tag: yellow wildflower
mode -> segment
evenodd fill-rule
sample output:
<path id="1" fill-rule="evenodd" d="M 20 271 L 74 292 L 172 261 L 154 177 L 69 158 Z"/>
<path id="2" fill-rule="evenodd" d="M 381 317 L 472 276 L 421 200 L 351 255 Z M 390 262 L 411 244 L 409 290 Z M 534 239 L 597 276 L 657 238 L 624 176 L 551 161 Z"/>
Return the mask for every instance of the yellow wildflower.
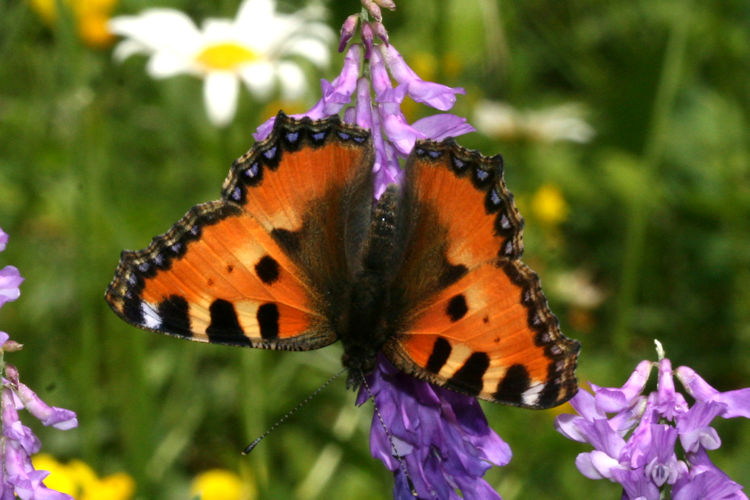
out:
<path id="1" fill-rule="evenodd" d="M 76 481 L 68 473 L 66 466 L 58 462 L 53 456 L 46 454 L 38 454 L 32 457 L 32 463 L 35 469 L 48 471 L 50 474 L 43 481 L 46 487 L 73 496 L 79 491 Z"/>
<path id="2" fill-rule="evenodd" d="M 193 481 L 191 488 L 191 495 L 199 495 L 201 500 L 250 500 L 255 498 L 254 490 L 248 488 L 237 474 L 228 470 L 216 469 L 212 469 L 199 474 Z"/>
<path id="3" fill-rule="evenodd" d="M 540 187 L 533 196 L 531 202 L 531 209 L 535 218 L 542 223 L 552 226 L 556 225 L 562 222 L 567 218 L 568 212 L 568 206 L 560 190 L 555 186 L 547 184 Z"/>
<path id="4" fill-rule="evenodd" d="M 62 0 L 62 5 L 71 12 L 74 21 L 78 36 L 87 44 L 94 47 L 104 47 L 109 45 L 114 39 L 107 26 L 109 18 L 118 0 Z M 50 25 L 55 25 L 60 17 L 58 10 L 58 0 L 29 0 L 32 8 L 42 19 Z"/>
<path id="5" fill-rule="evenodd" d="M 51 474 L 43 481 L 47 487 L 70 495 L 77 500 L 128 500 L 132 498 L 135 490 L 135 482 L 130 476 L 124 473 L 118 473 L 101 478 L 99 478 L 90 466 L 79 460 L 73 460 L 67 464 L 60 463 L 52 456 L 45 454 L 38 454 L 31 459 L 35 469 L 46 470 Z"/>

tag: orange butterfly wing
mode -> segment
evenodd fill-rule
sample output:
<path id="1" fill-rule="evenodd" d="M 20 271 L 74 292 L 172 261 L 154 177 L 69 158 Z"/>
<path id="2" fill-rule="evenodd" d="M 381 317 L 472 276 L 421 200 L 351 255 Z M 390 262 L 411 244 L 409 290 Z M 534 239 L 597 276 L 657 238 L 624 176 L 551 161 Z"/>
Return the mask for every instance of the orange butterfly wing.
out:
<path id="1" fill-rule="evenodd" d="M 537 275 L 521 262 L 523 222 L 503 181 L 500 157 L 489 158 L 446 141 L 439 143 L 425 141 L 418 144 L 406 164 L 407 179 L 404 205 L 411 219 L 404 263 L 396 279 L 402 302 L 409 304 L 404 322 L 403 333 L 392 338 L 384 348 L 386 354 L 401 370 L 439 385 L 488 400 L 532 408 L 546 408 L 562 403 L 574 395 L 577 389 L 574 373 L 579 345 L 562 334 L 542 292 Z"/>
<path id="2" fill-rule="evenodd" d="M 349 274 L 345 263 L 358 259 L 358 247 L 368 228 L 370 214 L 372 150 L 367 133 L 333 119 L 313 122 L 308 119 L 296 121 L 279 113 L 272 134 L 235 162 L 222 188 L 223 199 L 195 206 L 165 234 L 155 238 L 146 250 L 124 252 L 105 297 L 115 312 L 129 323 L 150 330 L 199 341 L 266 348 L 294 350 L 318 348 L 336 341 L 326 308 L 339 297 L 330 297 L 330 284 Z M 350 237 L 351 245 L 340 245 L 342 234 Z M 352 205 L 352 211 L 342 211 L 342 204 Z"/>

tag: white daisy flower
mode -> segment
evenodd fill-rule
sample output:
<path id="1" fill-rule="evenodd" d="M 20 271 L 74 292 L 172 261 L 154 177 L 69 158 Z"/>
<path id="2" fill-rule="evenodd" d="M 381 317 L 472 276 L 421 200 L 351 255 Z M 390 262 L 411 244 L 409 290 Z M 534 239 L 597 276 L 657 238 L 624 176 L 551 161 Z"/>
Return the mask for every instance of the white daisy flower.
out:
<path id="1" fill-rule="evenodd" d="M 119 60 L 141 53 L 150 55 L 146 70 L 153 78 L 164 78 L 183 73 L 204 77 L 204 99 L 209 119 L 217 126 L 227 125 L 235 115 L 240 80 L 244 82 L 249 91 L 258 99 L 266 98 L 278 84 L 283 99 L 294 99 L 306 91 L 306 80 L 302 69 L 290 57 L 299 56 L 322 68 L 329 64 L 329 45 L 334 39 L 333 31 L 322 23 L 310 21 L 313 11 L 308 8 L 303 14 L 276 14 L 274 0 L 245 0 L 241 5 L 235 19 L 205 19 L 201 31 L 186 14 L 178 10 L 162 8 L 147 9 L 138 15 L 113 17 L 108 24 L 111 32 L 126 38 L 115 48 L 114 57 Z"/>

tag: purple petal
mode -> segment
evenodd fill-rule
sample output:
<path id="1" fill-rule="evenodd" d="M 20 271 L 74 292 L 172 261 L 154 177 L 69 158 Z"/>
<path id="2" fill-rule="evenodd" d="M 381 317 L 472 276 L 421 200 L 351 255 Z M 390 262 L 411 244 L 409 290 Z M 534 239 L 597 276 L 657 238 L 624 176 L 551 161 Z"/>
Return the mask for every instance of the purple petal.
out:
<path id="1" fill-rule="evenodd" d="M 47 488 L 42 481 L 49 475 L 49 471 L 38 470 L 34 470 L 29 457 L 19 445 L 13 441 L 6 441 L 5 446 L 4 463 L 7 476 L 4 480 L 11 486 L 17 496 L 22 500 L 72 500 L 72 496 Z"/>
<path id="2" fill-rule="evenodd" d="M 644 396 L 638 396 L 633 402 L 630 407 L 616 414 L 616 415 L 609 419 L 609 425 L 617 432 L 623 436 L 633 428 L 644 413 L 647 407 L 647 398 Z"/>
<path id="3" fill-rule="evenodd" d="M 4 251 L 6 247 L 9 238 L 8 234 L 3 231 L 1 227 L 0 229 L 0 252 Z"/>
<path id="4" fill-rule="evenodd" d="M 651 424 L 650 441 L 639 443 L 643 456 L 643 462 L 637 465 L 645 465 L 644 472 L 659 488 L 665 484 L 674 484 L 680 474 L 687 473 L 687 467 L 676 458 L 674 447 L 677 437 L 677 432 L 672 426 L 661 424 Z"/>
<path id="5" fill-rule="evenodd" d="M 624 439 L 611 428 L 606 419 L 597 419 L 592 422 L 586 421 L 580 422 L 579 428 L 586 437 L 588 442 L 592 444 L 596 450 L 599 450 L 614 458 L 619 459 L 626 445 Z"/>
<path id="6" fill-rule="evenodd" d="M 428 138 L 439 141 L 449 137 L 455 137 L 475 131 L 474 127 L 469 124 L 466 118 L 451 114 L 436 114 L 418 120 L 412 124 L 412 127 L 423 134 Z"/>
<path id="7" fill-rule="evenodd" d="M 16 300 L 20 295 L 20 291 L 19 286 L 24 280 L 17 268 L 11 265 L 9 265 L 0 270 L 0 307 L 7 302 Z"/>
<path id="8" fill-rule="evenodd" d="M 669 420 L 674 420 L 675 416 L 688 411 L 688 405 L 683 396 L 675 391 L 674 380 L 673 381 L 671 362 L 667 357 L 659 361 L 659 375 L 657 385 L 657 397 L 655 405 L 661 416 Z"/>
<path id="9" fill-rule="evenodd" d="M 324 79 L 321 80 L 322 97 L 315 106 L 305 113 L 290 115 L 295 118 L 308 117 L 314 120 L 338 114 L 351 100 L 352 96 L 356 89 L 362 53 L 359 45 L 354 44 L 350 46 L 345 58 L 341 73 L 330 83 Z M 268 137 L 273 128 L 276 117 L 272 117 L 258 127 L 253 135 L 256 141 L 260 141 Z"/>
<path id="10" fill-rule="evenodd" d="M 359 20 L 359 14 L 353 14 L 347 17 L 341 28 L 341 34 L 338 51 L 342 53 L 346 46 L 353 36 L 356 30 Z"/>
<path id="11" fill-rule="evenodd" d="M 2 349 L 2 347 L 9 339 L 9 335 L 5 332 L 4 331 L 0 331 L 0 349 Z"/>
<path id="12" fill-rule="evenodd" d="M 580 389 L 570 401 L 571 406 L 585 419 L 591 421 L 598 418 L 605 418 L 606 414 L 598 409 L 596 405 L 594 396 L 590 393 Z"/>
<path id="13" fill-rule="evenodd" d="M 672 500 L 688 500 L 708 498 L 722 500 L 747 500 L 747 496 L 742 491 L 742 486 L 735 482 L 711 462 L 704 450 L 689 455 L 691 466 L 690 474 L 682 478 L 674 484 Z"/>
<path id="14" fill-rule="evenodd" d="M 578 424 L 586 420 L 581 417 L 570 414 L 560 414 L 555 418 L 554 425 L 555 429 L 569 439 L 581 442 L 588 442 L 585 434 L 580 429 Z M 583 391 L 579 391 L 580 395 Z"/>
<path id="15" fill-rule="evenodd" d="M 370 98 L 370 84 L 366 77 L 360 77 L 357 83 L 355 115 L 355 124 L 365 129 L 371 130 L 373 126 L 372 110 Z"/>
<path id="16" fill-rule="evenodd" d="M 642 471 L 638 470 L 613 470 L 613 479 L 622 485 L 624 490 L 623 499 L 628 499 L 639 500 L 643 499 L 648 500 L 660 500 L 660 490 L 650 480 L 643 475 Z"/>
<path id="17" fill-rule="evenodd" d="M 361 34 L 362 42 L 365 47 L 365 58 L 368 59 L 370 58 L 373 51 L 373 46 L 374 34 L 372 28 L 369 23 L 363 23 L 361 27 Z"/>
<path id="18" fill-rule="evenodd" d="M 46 426 L 52 426 L 61 430 L 67 430 L 78 426 L 76 413 L 66 409 L 57 407 L 51 407 L 43 401 L 29 388 L 24 384 L 19 382 L 16 392 L 27 410 L 38 419 Z"/>
<path id="19" fill-rule="evenodd" d="M 409 124 L 401 113 L 395 114 L 385 114 L 381 113 L 381 122 L 386 135 L 390 143 L 394 145 L 395 149 L 402 155 L 408 155 L 413 149 L 416 140 L 425 138 L 425 136 L 415 129 Z M 383 106 L 379 107 L 382 111 Z"/>
<path id="20" fill-rule="evenodd" d="M 623 465 L 618 462 L 618 460 L 599 450 L 595 450 L 587 453 L 582 453 L 578 455 L 575 461 L 576 466 L 581 473 L 586 477 L 590 479 L 612 479 L 612 475 L 614 470 L 623 468 Z"/>
<path id="21" fill-rule="evenodd" d="M 696 452 L 700 446 L 709 450 L 716 449 L 721 446 L 721 441 L 715 430 L 709 425 L 713 419 L 721 414 L 726 410 L 726 406 L 722 404 L 714 402 L 707 402 L 697 401 L 693 407 L 686 413 L 678 417 L 676 427 L 680 435 L 681 442 L 686 452 Z"/>
<path id="22" fill-rule="evenodd" d="M 386 68 L 385 63 L 380 51 L 374 51 L 371 56 L 370 61 L 370 77 L 374 91 L 376 96 L 376 100 L 380 101 L 385 93 L 393 88 L 390 77 Z M 404 87 L 402 98 L 406 93 L 406 87 Z"/>
<path id="23" fill-rule="evenodd" d="M 32 454 L 38 452 L 41 447 L 40 441 L 30 429 L 21 422 L 18 415 L 15 397 L 10 388 L 5 387 L 0 395 L 2 410 L 2 432 L 5 437 L 16 442 L 25 450 L 27 454 Z"/>
<path id="24" fill-rule="evenodd" d="M 631 406 L 636 397 L 640 395 L 644 389 L 648 379 L 653 363 L 649 361 L 641 361 L 624 385 L 620 388 L 608 388 L 591 385 L 595 395 L 597 407 L 602 411 L 611 413 L 621 411 Z"/>
<path id="25" fill-rule="evenodd" d="M 386 45 L 389 44 L 389 38 L 386 30 L 384 26 L 381 22 L 375 22 L 370 24 L 371 25 L 376 36 L 382 40 Z"/>
<path id="26" fill-rule="evenodd" d="M 450 109 L 454 104 L 456 99 L 454 94 L 463 94 L 466 92 L 461 88 L 453 88 L 443 85 L 431 82 L 425 82 L 409 67 L 393 45 L 379 45 L 385 61 L 394 79 L 400 84 L 406 85 L 408 89 L 408 95 L 414 100 L 428 105 L 434 108 L 444 111 Z"/>
<path id="27" fill-rule="evenodd" d="M 746 388 L 727 392 L 720 392 L 711 386 L 693 370 L 686 366 L 679 366 L 676 371 L 677 376 L 689 394 L 697 400 L 706 402 L 713 401 L 726 405 L 726 410 L 721 416 L 725 418 L 743 417 L 750 418 L 750 388 Z"/>

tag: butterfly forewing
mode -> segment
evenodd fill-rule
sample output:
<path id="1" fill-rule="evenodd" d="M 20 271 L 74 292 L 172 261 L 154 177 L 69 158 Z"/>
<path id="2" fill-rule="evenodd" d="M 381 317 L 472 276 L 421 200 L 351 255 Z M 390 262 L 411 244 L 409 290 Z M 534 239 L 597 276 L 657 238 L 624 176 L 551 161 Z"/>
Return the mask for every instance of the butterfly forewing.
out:
<path id="1" fill-rule="evenodd" d="M 331 282 L 348 279 L 348 263 L 354 261 L 369 222 L 371 149 L 366 132 L 343 125 L 336 119 L 319 121 L 293 120 L 279 113 L 272 133 L 236 162 L 223 185 L 223 199 L 194 207 L 165 234 L 155 238 L 146 250 L 124 253 L 105 298 L 122 318 L 139 327 L 195 340 L 235 345 L 294 350 L 318 348 L 337 340 L 330 324 L 332 304 L 342 300 L 332 292 Z M 348 235 L 354 244 L 342 245 L 343 236 Z"/>
<path id="2" fill-rule="evenodd" d="M 410 236 L 401 270 L 395 281 L 400 285 L 393 292 L 406 311 L 401 332 L 386 345 L 385 352 L 401 369 L 434 383 L 488 400 L 535 408 L 554 406 L 572 397 L 576 390 L 574 371 L 578 344 L 564 337 L 559 330 L 557 321 L 550 311 L 535 274 L 519 260 L 522 249 L 522 220 L 502 179 L 502 164 L 500 158 L 488 158 L 449 143 L 419 142 L 407 163 L 406 208 L 411 215 Z"/>

